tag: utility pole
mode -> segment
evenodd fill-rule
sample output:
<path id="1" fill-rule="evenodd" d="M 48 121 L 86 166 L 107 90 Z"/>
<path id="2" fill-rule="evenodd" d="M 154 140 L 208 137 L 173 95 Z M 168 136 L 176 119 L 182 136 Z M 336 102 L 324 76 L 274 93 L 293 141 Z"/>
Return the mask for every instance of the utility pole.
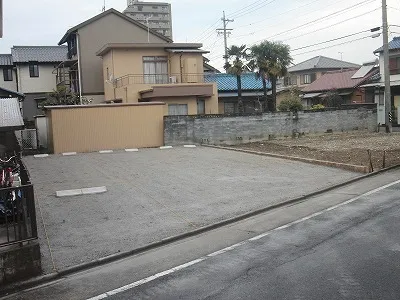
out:
<path id="1" fill-rule="evenodd" d="M 382 28 L 383 32 L 383 44 L 384 66 L 384 74 L 385 90 L 384 94 L 385 98 L 385 120 L 386 132 L 391 134 L 392 130 L 392 125 L 389 119 L 389 113 L 391 113 L 391 94 L 390 79 L 389 56 L 388 24 L 387 15 L 387 4 L 386 0 L 382 0 L 382 16 L 383 24 Z"/>
<path id="2" fill-rule="evenodd" d="M 225 60 L 225 64 L 229 63 L 228 62 L 228 46 L 227 39 L 233 29 L 227 29 L 227 27 L 228 23 L 233 22 L 235 21 L 232 19 L 227 19 L 225 15 L 225 11 L 223 11 L 223 16 L 221 19 L 223 22 L 223 28 L 221 29 L 217 29 L 218 35 L 223 34 L 224 38 L 225 55 L 224 56 Z"/>

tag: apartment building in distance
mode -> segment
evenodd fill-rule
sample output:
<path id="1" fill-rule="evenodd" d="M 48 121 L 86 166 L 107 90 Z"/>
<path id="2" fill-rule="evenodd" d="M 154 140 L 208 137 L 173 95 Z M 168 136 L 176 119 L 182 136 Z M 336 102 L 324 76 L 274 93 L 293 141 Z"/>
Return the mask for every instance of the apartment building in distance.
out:
<path id="1" fill-rule="evenodd" d="M 171 39 L 172 39 L 172 21 L 171 4 L 167 3 L 157 2 L 146 2 L 135 0 L 127 0 L 127 8 L 122 12 L 126 15 L 159 33 Z"/>

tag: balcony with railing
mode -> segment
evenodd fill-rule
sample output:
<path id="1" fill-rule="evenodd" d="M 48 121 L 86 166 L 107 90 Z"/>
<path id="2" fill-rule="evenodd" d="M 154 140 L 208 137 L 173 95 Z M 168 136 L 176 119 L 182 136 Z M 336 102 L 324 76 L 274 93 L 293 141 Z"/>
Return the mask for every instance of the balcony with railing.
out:
<path id="1" fill-rule="evenodd" d="M 184 84 L 207 83 L 211 83 L 216 81 L 211 79 L 208 75 L 197 73 L 199 74 L 129 74 L 118 78 L 114 80 L 114 85 L 117 89 L 125 86 L 138 84 Z"/>

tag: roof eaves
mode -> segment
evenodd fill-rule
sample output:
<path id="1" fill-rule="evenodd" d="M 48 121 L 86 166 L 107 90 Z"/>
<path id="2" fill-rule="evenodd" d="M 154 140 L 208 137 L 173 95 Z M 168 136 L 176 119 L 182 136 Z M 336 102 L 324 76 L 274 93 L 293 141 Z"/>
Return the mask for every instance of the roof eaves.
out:
<path id="1" fill-rule="evenodd" d="M 63 37 L 59 42 L 58 45 L 61 45 L 68 41 L 67 40 L 67 39 L 70 34 L 77 31 L 79 29 L 107 15 L 113 13 L 130 22 L 143 29 L 148 30 L 147 26 L 146 26 L 139 22 L 127 16 L 112 8 L 87 20 L 83 22 L 68 30 Z M 149 29 L 150 33 L 170 43 L 173 42 L 172 39 L 168 38 L 152 29 Z"/>

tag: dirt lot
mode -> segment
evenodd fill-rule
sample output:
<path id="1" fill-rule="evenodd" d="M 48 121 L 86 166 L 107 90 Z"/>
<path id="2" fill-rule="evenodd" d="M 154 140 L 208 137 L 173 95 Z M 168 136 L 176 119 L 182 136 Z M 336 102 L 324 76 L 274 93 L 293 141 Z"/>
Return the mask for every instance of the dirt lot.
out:
<path id="1" fill-rule="evenodd" d="M 236 146 L 236 148 L 292 156 L 344 163 L 356 165 L 369 166 L 370 162 L 367 150 L 371 150 L 372 161 L 374 170 L 380 170 L 383 166 L 383 158 L 385 150 L 386 152 L 386 158 L 385 163 L 386 167 L 400 164 L 400 133 L 393 133 L 389 135 L 384 133 L 354 132 L 356 133 L 327 134 L 319 136 L 301 137 L 297 139 L 287 139 L 270 141 L 253 143 Z"/>

